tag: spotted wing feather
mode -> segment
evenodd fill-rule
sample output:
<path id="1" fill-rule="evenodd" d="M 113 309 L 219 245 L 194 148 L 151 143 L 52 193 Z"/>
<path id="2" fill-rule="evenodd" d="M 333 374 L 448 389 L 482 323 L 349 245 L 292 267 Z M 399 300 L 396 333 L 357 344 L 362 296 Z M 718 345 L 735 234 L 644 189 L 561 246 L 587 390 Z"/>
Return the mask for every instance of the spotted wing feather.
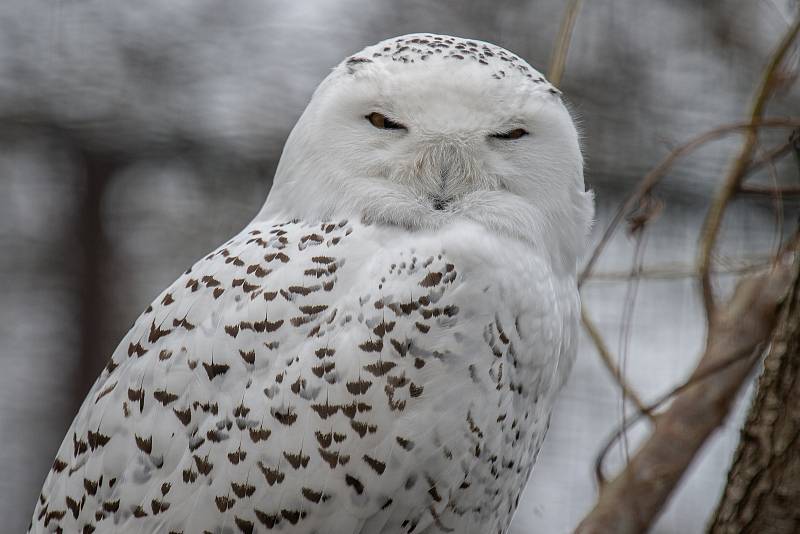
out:
<path id="1" fill-rule="evenodd" d="M 507 527 L 544 435 L 552 400 L 573 358 L 577 299 L 567 278 L 562 284 L 544 260 L 512 242 L 482 236 L 476 227 L 457 228 L 434 235 L 414 235 L 342 221 L 314 223 L 255 223 L 184 273 L 138 318 L 87 397 L 60 448 L 35 509 L 31 532 L 276 532 L 298 533 L 503 532 Z"/>

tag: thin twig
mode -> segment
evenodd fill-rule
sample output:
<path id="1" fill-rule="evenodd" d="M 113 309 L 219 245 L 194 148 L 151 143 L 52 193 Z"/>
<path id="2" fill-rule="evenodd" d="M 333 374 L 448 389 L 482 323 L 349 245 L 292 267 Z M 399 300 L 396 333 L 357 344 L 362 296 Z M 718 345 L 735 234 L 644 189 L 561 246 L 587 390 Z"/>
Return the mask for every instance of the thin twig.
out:
<path id="1" fill-rule="evenodd" d="M 644 215 L 638 222 L 633 232 L 635 236 L 636 243 L 634 249 L 634 257 L 631 272 L 632 280 L 627 284 L 619 341 L 619 360 L 617 380 L 627 382 L 626 374 L 634 317 L 635 307 L 640 281 L 638 274 L 642 269 L 644 253 L 646 249 L 647 223 L 650 219 L 649 215 Z M 622 439 L 624 457 L 627 464 L 630 457 L 627 432 Z M 621 418 L 623 427 L 627 418 L 624 390 L 621 399 Z M 654 210 L 647 210 L 648 214 L 652 214 Z"/>
<path id="2" fill-rule="evenodd" d="M 553 85 L 558 86 L 560 85 L 565 67 L 567 55 L 572 35 L 573 30 L 581 4 L 581 0 L 569 0 L 560 27 L 550 64 L 548 79 Z"/>
<path id="3" fill-rule="evenodd" d="M 657 265 L 644 268 L 635 275 L 638 279 L 667 280 L 679 280 L 689 278 L 696 278 L 700 275 L 695 265 L 681 264 L 676 263 Z M 711 269 L 714 275 L 739 275 L 752 273 L 763 269 L 771 264 L 771 258 L 762 257 L 757 263 L 743 263 L 736 265 L 721 266 Z M 626 282 L 632 279 L 631 271 L 605 271 L 592 274 L 586 283 L 599 283 Z M 717 263 L 724 263 L 721 259 L 717 258 Z"/>
<path id="4" fill-rule="evenodd" d="M 750 121 L 723 125 L 695 137 L 671 151 L 665 159 L 643 177 L 636 187 L 622 203 L 615 213 L 597 245 L 596 245 L 579 278 L 578 283 L 579 287 L 591 274 L 592 270 L 617 228 L 623 217 L 645 198 L 668 172 L 678 159 L 696 150 L 707 143 L 734 132 L 738 132 L 756 127 L 783 128 L 795 128 L 800 127 L 800 118 L 796 117 L 790 118 L 771 117 L 759 120 L 754 123 Z"/>
<path id="5" fill-rule="evenodd" d="M 774 196 L 793 196 L 800 195 L 800 186 L 787 186 L 777 187 L 770 185 L 741 185 L 739 192 L 743 194 L 763 195 Z"/>
<path id="6" fill-rule="evenodd" d="M 585 330 L 592 340 L 599 354 L 602 361 L 612 376 L 616 378 L 624 394 L 634 405 L 638 412 L 648 414 L 646 406 L 633 389 L 622 377 L 613 357 L 598 328 L 589 315 L 586 304 L 584 303 L 581 310 L 581 317 Z"/>
<path id="7" fill-rule="evenodd" d="M 745 140 L 724 182 L 721 190 L 712 201 L 701 231 L 700 248 L 698 259 L 698 269 L 700 273 L 703 301 L 708 319 L 713 320 L 715 307 L 711 275 L 711 259 L 726 208 L 740 187 L 745 174 L 751 163 L 757 140 L 757 129 L 751 126 L 746 132 Z M 778 69 L 794 41 L 800 31 L 800 17 L 798 17 L 786 33 L 774 51 L 764 71 L 749 113 L 750 123 L 756 123 L 762 116 L 768 100 L 775 86 L 775 79 L 778 74 Z"/>
<path id="8" fill-rule="evenodd" d="M 772 250 L 779 250 L 784 233 L 784 205 L 783 196 L 779 193 L 772 198 L 774 206 L 774 210 L 776 222 L 773 234 L 773 243 Z M 769 172 L 770 178 L 774 187 L 778 190 L 778 182 L 779 180 L 774 161 L 770 160 L 767 166 Z"/>
<path id="9" fill-rule="evenodd" d="M 778 146 L 773 148 L 754 160 L 748 170 L 748 175 L 752 174 L 759 170 L 766 165 L 774 164 L 775 161 L 787 155 L 793 151 L 793 141 L 790 139 Z"/>

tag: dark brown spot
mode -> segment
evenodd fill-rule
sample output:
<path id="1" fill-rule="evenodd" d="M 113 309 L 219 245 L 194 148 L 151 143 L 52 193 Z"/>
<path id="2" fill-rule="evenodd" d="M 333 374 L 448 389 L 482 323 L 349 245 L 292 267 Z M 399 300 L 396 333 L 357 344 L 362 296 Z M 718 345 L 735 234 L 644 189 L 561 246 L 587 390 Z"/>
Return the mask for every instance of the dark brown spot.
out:
<path id="1" fill-rule="evenodd" d="M 339 405 L 330 405 L 326 399 L 325 404 L 312 404 L 311 407 L 322 419 L 326 419 L 331 416 L 336 414 L 339 409 Z"/>
<path id="2" fill-rule="evenodd" d="M 307 487 L 303 487 L 301 491 L 303 496 L 310 501 L 314 503 L 319 503 L 323 495 L 321 491 L 317 492 Z"/>
<path id="3" fill-rule="evenodd" d="M 300 286 L 290 286 L 288 289 L 289 293 L 298 294 L 303 295 L 301 296 L 306 296 L 316 290 L 308 287 Z M 320 286 L 316 286 L 317 288 Z"/>
<path id="4" fill-rule="evenodd" d="M 197 472 L 196 472 L 190 468 L 188 469 L 183 470 L 182 474 L 184 483 L 192 483 L 196 481 L 197 477 Z"/>
<path id="5" fill-rule="evenodd" d="M 366 352 L 381 352 L 383 345 L 383 340 L 379 339 L 375 341 L 369 340 L 359 345 L 360 349 Z"/>
<path id="6" fill-rule="evenodd" d="M 309 315 L 315 315 L 324 311 L 329 307 L 326 305 L 307 305 L 305 306 L 300 306 L 299 308 L 302 313 Z"/>
<path id="7" fill-rule="evenodd" d="M 157 327 L 154 323 L 151 323 L 150 332 L 148 338 L 149 343 L 154 343 L 159 340 L 159 339 L 168 335 L 173 331 L 169 329 L 163 329 L 159 326 Z"/>
<path id="8" fill-rule="evenodd" d="M 298 416 L 291 407 L 288 407 L 283 410 L 278 410 L 274 408 L 271 409 L 272 416 L 279 422 L 284 425 L 290 426 L 296 421 Z"/>
<path id="9" fill-rule="evenodd" d="M 311 234 L 303 236 L 302 236 L 300 240 L 301 243 L 305 243 L 309 241 L 316 243 L 320 243 L 324 241 L 324 239 L 321 235 L 317 234 Z"/>
<path id="10" fill-rule="evenodd" d="M 240 355 L 245 362 L 251 365 L 253 365 L 255 360 L 255 350 L 251 350 L 246 352 L 245 351 L 240 349 L 239 351 Z"/>
<path id="11" fill-rule="evenodd" d="M 283 455 L 292 467 L 296 470 L 302 466 L 303 468 L 307 467 L 310 457 L 306 455 L 303 455 L 301 451 L 297 453 L 291 453 L 284 451 Z"/>
<path id="12" fill-rule="evenodd" d="M 244 534 L 252 534 L 254 530 L 254 526 L 253 522 L 243 519 L 237 516 L 234 516 L 234 521 L 240 531 Z"/>
<path id="13" fill-rule="evenodd" d="M 229 369 L 229 365 L 223 364 L 210 364 L 203 361 L 203 366 L 207 373 L 209 380 L 213 380 L 216 376 L 220 375 L 224 375 Z"/>
<path id="14" fill-rule="evenodd" d="M 413 441 L 399 436 L 397 436 L 396 439 L 397 443 L 404 449 L 408 451 L 412 450 L 413 449 L 415 445 Z"/>
<path id="15" fill-rule="evenodd" d="M 178 410 L 173 407 L 173 411 L 178 419 L 179 419 L 184 426 L 188 426 L 191 420 L 191 411 L 188 407 L 184 410 Z"/>
<path id="16" fill-rule="evenodd" d="M 67 496 L 65 500 L 67 508 L 72 512 L 74 518 L 77 519 L 79 514 L 80 509 L 78 502 L 69 496 Z"/>
<path id="17" fill-rule="evenodd" d="M 380 361 L 370 364 L 364 366 L 364 369 L 369 372 L 375 376 L 383 376 L 396 366 L 395 362 L 385 361 Z"/>
<path id="18" fill-rule="evenodd" d="M 236 500 L 231 498 L 227 496 L 216 496 L 215 501 L 216 505 L 220 512 L 224 512 L 228 509 L 233 507 L 236 501 Z"/>
<path id="19" fill-rule="evenodd" d="M 339 455 L 338 451 L 327 451 L 321 448 L 318 448 L 318 451 L 322 459 L 329 464 L 332 469 L 336 467 L 339 459 Z"/>
<path id="20" fill-rule="evenodd" d="M 98 428 L 97 432 L 88 431 L 87 436 L 87 440 L 92 451 L 99 447 L 105 446 L 110 440 L 112 436 L 105 435 L 100 433 Z"/>
<path id="21" fill-rule="evenodd" d="M 208 461 L 208 456 L 201 458 L 196 455 L 192 455 L 195 462 L 197 469 L 200 473 L 204 475 L 208 475 L 211 471 L 214 465 Z"/>
<path id="22" fill-rule="evenodd" d="M 221 282 L 213 277 L 214 276 L 206 275 L 201 278 L 201 280 L 208 288 L 212 287 L 216 287 L 221 285 Z"/>
<path id="23" fill-rule="evenodd" d="M 100 483 L 101 484 L 102 476 L 100 480 L 95 481 L 89 480 L 91 479 L 84 478 L 83 484 L 86 491 L 88 495 L 92 496 L 96 495 L 97 490 Z"/>
<path id="24" fill-rule="evenodd" d="M 443 276 L 441 272 L 432 271 L 427 274 L 419 284 L 420 286 L 428 288 L 429 287 L 433 287 L 439 284 Z"/>
<path id="25" fill-rule="evenodd" d="M 257 465 L 261 471 L 269 485 L 272 486 L 277 483 L 278 484 L 282 483 L 286 475 L 277 468 L 272 468 L 265 466 L 260 460 Z"/>
<path id="26" fill-rule="evenodd" d="M 286 254 L 282 252 L 274 253 L 267 254 L 263 257 L 268 263 L 276 259 L 283 263 L 287 263 L 290 258 Z"/>
<path id="27" fill-rule="evenodd" d="M 379 337 L 383 337 L 387 333 L 393 330 L 396 323 L 392 321 L 393 322 L 388 322 L 382 321 L 373 329 L 373 333 Z"/>
<path id="28" fill-rule="evenodd" d="M 430 477 L 426 477 L 429 485 L 429 488 L 428 492 L 431 496 L 436 502 L 441 502 L 442 498 L 439 494 L 436 485 L 435 481 Z"/>
<path id="29" fill-rule="evenodd" d="M 362 483 L 356 478 L 348 474 L 345 477 L 346 485 L 353 487 L 357 494 L 361 495 L 364 491 L 364 487 Z"/>
<path id="30" fill-rule="evenodd" d="M 354 395 L 361 395 L 366 393 L 371 386 L 372 382 L 362 379 L 357 380 L 359 381 L 351 382 L 347 382 L 346 387 L 349 392 Z"/>
<path id="31" fill-rule="evenodd" d="M 280 516 L 276 514 L 268 514 L 258 509 L 254 509 L 254 512 L 258 520 L 265 526 L 269 529 L 275 528 L 273 527 L 280 522 Z"/>
<path id="32" fill-rule="evenodd" d="M 182 327 L 188 331 L 194 330 L 195 326 L 195 325 L 187 321 L 188 320 L 184 316 L 184 318 L 179 320 L 177 319 L 173 319 L 173 327 L 178 328 L 178 327 Z"/>
<path id="33" fill-rule="evenodd" d="M 128 356 L 132 356 L 135 352 L 138 358 L 148 351 L 143 348 L 139 341 L 135 344 L 131 343 L 128 349 Z"/>
<path id="34" fill-rule="evenodd" d="M 254 494 L 256 487 L 247 483 L 240 483 L 232 482 L 231 485 L 233 492 L 240 498 L 250 497 Z"/>
<path id="35" fill-rule="evenodd" d="M 379 475 L 381 475 L 385 472 L 386 464 L 373 458 L 366 454 L 363 457 L 364 461 Z"/>
<path id="36" fill-rule="evenodd" d="M 237 325 L 226 325 L 224 328 L 226 333 L 235 338 L 238 336 L 239 330 L 239 326 Z"/>
<path id="37" fill-rule="evenodd" d="M 252 427 L 249 431 L 250 438 L 254 443 L 258 443 L 260 441 L 265 441 L 269 438 L 271 434 L 271 430 L 263 428 L 264 427 L 259 427 L 259 429 L 254 429 Z"/>
<path id="38" fill-rule="evenodd" d="M 405 357 L 408 347 L 408 343 L 403 343 L 393 338 L 389 341 L 401 357 Z"/>
<path id="39" fill-rule="evenodd" d="M 144 392 L 142 388 L 136 390 L 129 388 L 128 391 L 128 396 L 129 400 L 133 402 L 138 401 L 139 403 L 140 412 L 144 411 L 143 410 L 144 404 Z"/>
<path id="40" fill-rule="evenodd" d="M 156 515 L 161 512 L 165 511 L 169 508 L 171 503 L 155 499 L 151 500 L 151 509 L 154 515 Z"/>
<path id="41" fill-rule="evenodd" d="M 103 510 L 107 512 L 112 513 L 116 512 L 119 508 L 120 501 L 119 499 L 115 501 L 105 501 L 102 506 Z"/>
<path id="42" fill-rule="evenodd" d="M 318 430 L 314 432 L 318 441 L 322 448 L 327 448 L 331 445 L 332 441 L 332 432 L 328 432 L 327 434 L 324 434 Z"/>
<path id="43" fill-rule="evenodd" d="M 152 453 L 152 436 L 146 439 L 135 434 L 135 442 L 138 448 L 142 451 L 149 455 Z"/>
<path id="44" fill-rule="evenodd" d="M 178 396 L 169 392 L 165 390 L 154 391 L 153 395 L 155 399 L 162 403 L 162 405 L 166 406 L 178 399 Z"/>

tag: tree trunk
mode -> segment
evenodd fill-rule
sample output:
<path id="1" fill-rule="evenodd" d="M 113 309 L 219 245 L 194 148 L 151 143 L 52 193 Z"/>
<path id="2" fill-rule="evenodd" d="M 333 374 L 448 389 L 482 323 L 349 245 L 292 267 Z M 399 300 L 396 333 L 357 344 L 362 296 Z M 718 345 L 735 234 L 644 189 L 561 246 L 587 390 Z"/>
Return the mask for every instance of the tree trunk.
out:
<path id="1" fill-rule="evenodd" d="M 77 411 L 101 370 L 107 362 L 113 348 L 108 349 L 109 342 L 105 339 L 107 306 L 104 275 L 108 256 L 108 250 L 103 232 L 101 216 L 101 206 L 107 183 L 117 169 L 118 162 L 110 156 L 80 149 L 78 153 L 85 172 L 85 189 L 82 201 L 79 224 L 80 240 L 82 247 L 81 283 L 80 291 L 81 301 L 79 318 L 81 331 L 81 351 L 80 374 L 75 383 L 75 406 L 73 412 Z"/>
<path id="2" fill-rule="evenodd" d="M 800 281 L 795 271 L 794 282 L 783 308 L 748 417 L 741 434 L 741 439 L 728 475 L 727 485 L 708 530 L 709 534 L 791 534 L 800 532 Z"/>

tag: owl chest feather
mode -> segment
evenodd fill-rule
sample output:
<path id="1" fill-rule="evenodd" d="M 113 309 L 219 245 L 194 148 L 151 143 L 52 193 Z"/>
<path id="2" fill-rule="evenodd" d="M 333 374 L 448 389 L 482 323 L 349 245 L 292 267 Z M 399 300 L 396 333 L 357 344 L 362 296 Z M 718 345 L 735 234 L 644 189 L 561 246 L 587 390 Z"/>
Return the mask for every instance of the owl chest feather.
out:
<path id="1" fill-rule="evenodd" d="M 573 358 L 577 302 L 569 277 L 560 278 L 529 246 L 491 238 L 471 224 L 421 236 L 339 220 L 316 223 L 297 221 L 256 223 L 194 265 L 148 307 L 119 346 L 81 408 L 57 456 L 36 509 L 31 531 L 108 531 L 122 527 L 151 532 L 352 532 L 501 531 L 508 525 L 543 438 L 552 402 Z"/>

